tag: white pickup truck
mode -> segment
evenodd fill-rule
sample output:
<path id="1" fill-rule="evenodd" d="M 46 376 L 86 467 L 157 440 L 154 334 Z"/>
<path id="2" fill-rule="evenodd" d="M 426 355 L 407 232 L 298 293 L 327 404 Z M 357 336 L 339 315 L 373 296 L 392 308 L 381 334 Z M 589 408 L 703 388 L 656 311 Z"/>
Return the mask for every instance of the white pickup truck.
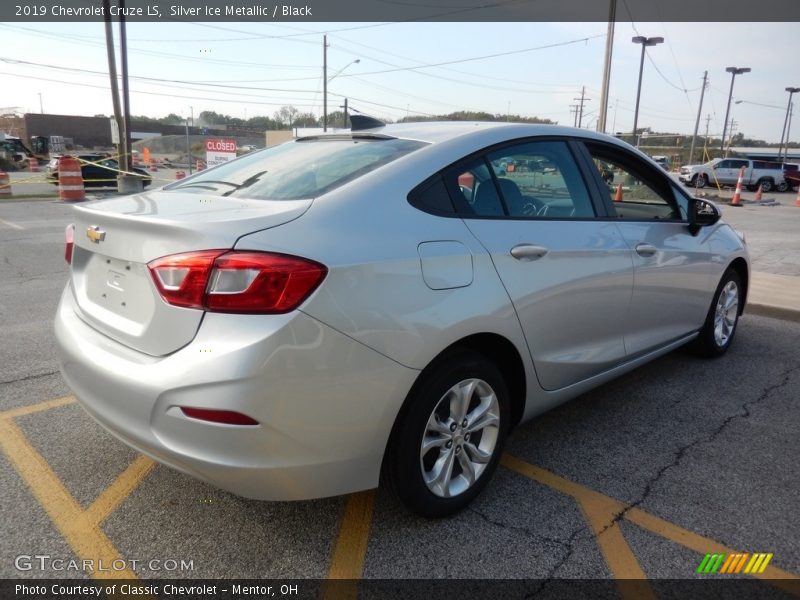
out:
<path id="1" fill-rule="evenodd" d="M 723 186 L 728 185 L 736 185 L 741 167 L 746 167 L 742 184 L 751 190 L 755 190 L 760 185 L 765 193 L 775 190 L 782 192 L 789 188 L 788 184 L 784 178 L 782 164 L 773 162 L 732 158 L 724 159 L 717 158 L 701 165 L 687 165 L 680 168 L 679 180 L 688 186 L 702 188 L 710 184 Z"/>

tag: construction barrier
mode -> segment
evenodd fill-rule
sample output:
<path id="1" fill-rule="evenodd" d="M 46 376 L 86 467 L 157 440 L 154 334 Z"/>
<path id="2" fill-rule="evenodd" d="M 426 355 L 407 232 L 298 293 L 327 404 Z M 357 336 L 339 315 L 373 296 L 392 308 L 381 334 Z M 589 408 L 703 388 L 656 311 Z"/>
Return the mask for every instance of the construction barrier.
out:
<path id="1" fill-rule="evenodd" d="M 158 168 L 154 160 L 152 160 L 150 161 L 149 170 L 151 172 L 157 172 L 158 170 Z"/>
<path id="2" fill-rule="evenodd" d="M 5 199 L 11 197 L 12 193 L 9 176 L 6 172 L 0 170 L 0 199 Z"/>
<path id="3" fill-rule="evenodd" d="M 734 194 L 731 200 L 731 206 L 742 206 L 741 198 L 741 194 L 744 175 L 745 171 L 745 167 L 744 166 L 740 168 L 738 179 Z"/>
<path id="4" fill-rule="evenodd" d="M 29 171 L 32 172 L 38 172 L 39 170 L 39 164 L 37 159 L 32 157 L 28 160 L 29 167 Z"/>
<path id="5" fill-rule="evenodd" d="M 204 169 L 203 161 L 197 159 L 195 167 L 197 171 L 200 171 Z"/>
<path id="6" fill-rule="evenodd" d="M 85 192 L 80 163 L 77 158 L 70 156 L 63 156 L 58 160 L 59 199 L 62 201 L 80 201 L 85 200 Z"/>
<path id="7" fill-rule="evenodd" d="M 186 173 L 183 171 L 177 171 L 175 175 L 176 180 L 178 180 L 182 179 L 186 177 Z"/>

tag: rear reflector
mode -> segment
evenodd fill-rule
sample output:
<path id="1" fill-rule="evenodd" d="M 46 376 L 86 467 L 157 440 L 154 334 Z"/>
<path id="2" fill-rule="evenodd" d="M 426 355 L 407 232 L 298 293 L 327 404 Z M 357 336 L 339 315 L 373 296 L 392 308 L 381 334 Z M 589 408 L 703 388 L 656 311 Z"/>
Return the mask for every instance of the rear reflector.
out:
<path id="1" fill-rule="evenodd" d="M 167 256 L 155 260 L 148 264 L 154 282 L 163 299 L 170 304 L 181 307 L 202 309 L 212 312 L 267 314 L 285 313 L 296 309 L 319 285 L 327 274 L 327 267 L 318 263 L 304 258 L 274 253 L 242 251 L 207 250 Z"/>
<path id="2" fill-rule="evenodd" d="M 248 426 L 259 425 L 257 421 L 246 415 L 234 411 L 196 408 L 186 407 L 179 407 L 184 415 L 191 418 L 211 422 L 232 425 Z"/>
<path id="3" fill-rule="evenodd" d="M 73 252 L 74 242 L 74 231 L 75 227 L 74 224 L 68 224 L 65 230 L 65 244 L 64 257 L 67 264 L 71 264 Z"/>

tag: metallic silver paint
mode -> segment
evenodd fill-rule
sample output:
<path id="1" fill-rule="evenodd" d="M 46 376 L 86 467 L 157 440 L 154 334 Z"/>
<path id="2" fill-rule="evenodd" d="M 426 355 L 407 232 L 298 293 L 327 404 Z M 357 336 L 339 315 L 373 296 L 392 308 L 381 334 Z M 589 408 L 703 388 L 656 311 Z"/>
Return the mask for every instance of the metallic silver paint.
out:
<path id="1" fill-rule="evenodd" d="M 507 341 L 519 356 L 525 374 L 522 414 L 526 420 L 692 340 L 697 334 L 724 271 L 736 259 L 748 260 L 744 242 L 724 223 L 703 228 L 693 237 L 684 224 L 607 221 L 470 220 L 432 216 L 408 204 L 406 195 L 421 181 L 463 156 L 507 140 L 545 135 L 601 140 L 634 151 L 612 137 L 561 127 L 509 124 L 438 123 L 389 126 L 384 132 L 434 143 L 316 199 L 272 202 L 157 191 L 75 207 L 76 227 L 100 226 L 109 233 L 101 246 L 76 235 L 72 279 L 64 293 L 56 317 L 56 335 L 65 379 L 87 411 L 121 440 L 162 462 L 238 494 L 263 499 L 302 499 L 375 487 L 390 430 L 419 372 L 447 348 L 468 337 L 487 333 Z M 330 271 L 320 288 L 295 312 L 284 315 L 226 315 L 173 307 L 162 302 L 149 277 L 145 263 L 163 255 L 216 247 L 291 253 L 325 264 Z M 196 421 L 183 416 L 177 406 L 235 409 L 258 420 L 261 426 L 243 428 Z M 743 279 L 739 305 L 743 306 L 747 282 Z"/>

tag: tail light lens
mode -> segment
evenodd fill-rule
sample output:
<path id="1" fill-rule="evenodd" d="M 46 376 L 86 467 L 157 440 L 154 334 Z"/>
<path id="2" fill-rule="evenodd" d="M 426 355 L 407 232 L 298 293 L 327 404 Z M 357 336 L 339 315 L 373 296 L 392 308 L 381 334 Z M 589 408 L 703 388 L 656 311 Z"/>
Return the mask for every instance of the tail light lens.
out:
<path id="1" fill-rule="evenodd" d="M 74 242 L 74 232 L 75 228 L 74 224 L 68 224 L 65 230 L 65 244 L 64 257 L 67 264 L 71 264 L 73 252 Z"/>
<path id="2" fill-rule="evenodd" d="M 317 262 L 298 257 L 274 253 L 242 251 L 208 250 L 161 257 L 148 265 L 156 286 L 165 301 L 176 306 L 201 309 L 213 312 L 268 314 L 286 313 L 298 307 L 319 285 L 327 274 L 327 268 Z"/>

